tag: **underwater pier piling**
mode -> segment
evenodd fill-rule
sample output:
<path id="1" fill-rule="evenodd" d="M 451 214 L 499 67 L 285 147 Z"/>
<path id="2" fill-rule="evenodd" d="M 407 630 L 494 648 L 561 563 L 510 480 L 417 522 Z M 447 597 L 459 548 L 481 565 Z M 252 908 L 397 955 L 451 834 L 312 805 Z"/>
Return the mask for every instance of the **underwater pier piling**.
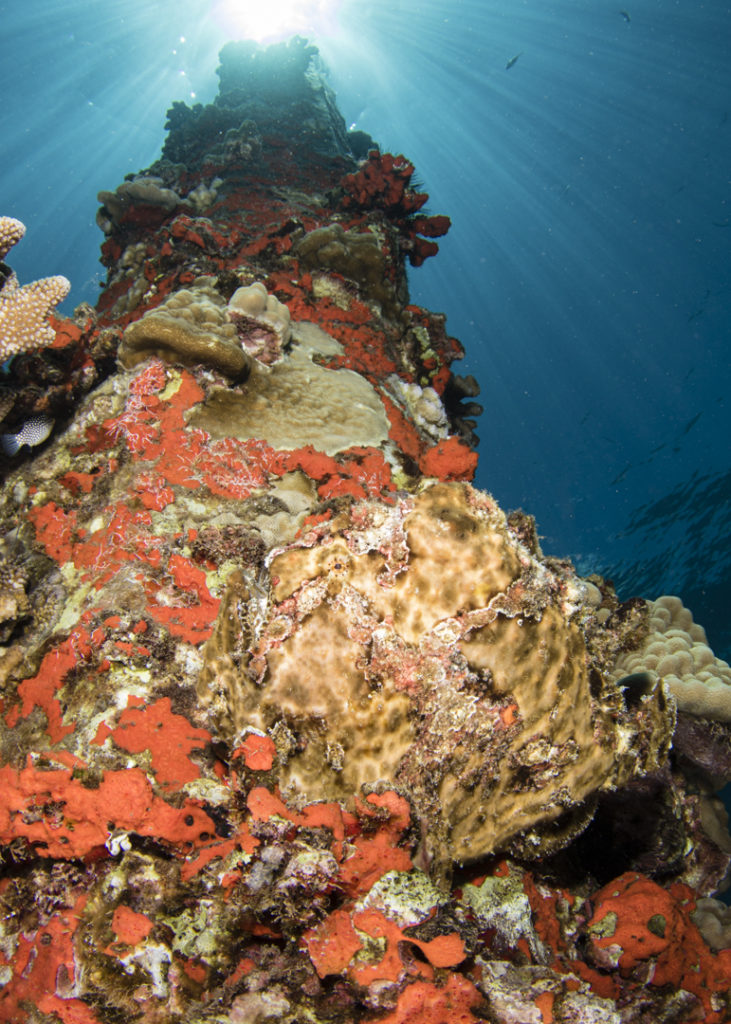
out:
<path id="1" fill-rule="evenodd" d="M 312 45 L 296 39 L 267 48 L 232 42 L 221 51 L 219 94 L 211 105 L 172 105 L 160 161 L 99 196 L 106 283 L 97 306 L 63 319 L 31 303 L 38 343 L 13 347 L 16 326 L 0 339 L 10 363 L 3 429 L 16 437 L 34 416 L 54 421 L 53 435 L 3 462 L 0 753 L 0 1020 L 247 1022 L 528 1022 L 731 1021 L 731 921 L 715 895 L 729 878 L 731 836 L 715 791 L 731 777 L 731 673 L 677 599 L 619 601 L 607 580 L 579 577 L 569 561 L 544 557 L 532 516 L 504 511 L 471 483 L 477 462 L 475 382 L 452 372 L 463 353 L 440 315 L 409 303 L 407 268 L 435 255 L 449 218 L 427 213 L 409 160 L 346 128 Z M 1 327 L 23 321 L 28 296 L 3 262 Z M 8 260 L 20 230 L 6 220 L 1 257 Z"/>

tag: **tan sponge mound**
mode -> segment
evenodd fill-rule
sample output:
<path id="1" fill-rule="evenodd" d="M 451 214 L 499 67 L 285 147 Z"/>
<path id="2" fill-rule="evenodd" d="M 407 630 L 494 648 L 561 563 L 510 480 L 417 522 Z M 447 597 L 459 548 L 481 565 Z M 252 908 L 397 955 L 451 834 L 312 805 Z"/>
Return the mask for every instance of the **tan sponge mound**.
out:
<path id="1" fill-rule="evenodd" d="M 225 301 L 216 290 L 210 278 L 200 277 L 195 280 L 190 289 L 183 289 L 170 296 L 164 303 L 145 314 L 126 328 L 118 354 L 119 362 L 128 369 L 155 355 L 168 363 L 188 365 L 205 365 L 234 380 L 246 379 L 251 365 L 251 359 L 240 345 L 235 327 L 228 318 Z"/>
<path id="2" fill-rule="evenodd" d="M 649 672 L 663 681 L 675 698 L 679 710 L 695 716 L 731 723 L 731 667 L 723 660 L 716 658 L 708 644 L 704 628 L 693 621 L 692 614 L 677 596 L 663 596 L 654 601 L 647 602 L 649 617 L 649 634 L 640 648 L 622 656 L 615 665 L 612 675 L 615 681 L 624 676 L 639 672 Z"/>
<path id="3" fill-rule="evenodd" d="M 406 794 L 423 821 L 433 823 L 428 840 L 437 859 L 465 861 L 508 848 L 536 856 L 568 841 L 592 816 L 591 796 L 657 766 L 667 754 L 674 718 L 658 685 L 627 710 L 617 687 L 603 684 L 581 633 L 592 614 L 585 586 L 565 565 L 555 571 L 525 548 L 491 497 L 465 484 L 433 484 L 393 503 L 363 502 L 345 509 L 269 560 L 269 587 L 240 573 L 231 579 L 212 638 L 208 641 L 198 692 L 219 734 L 236 743 L 249 729 L 270 734 L 278 750 L 280 787 L 289 799 L 337 799 L 351 805 L 364 788 L 387 784 Z"/>

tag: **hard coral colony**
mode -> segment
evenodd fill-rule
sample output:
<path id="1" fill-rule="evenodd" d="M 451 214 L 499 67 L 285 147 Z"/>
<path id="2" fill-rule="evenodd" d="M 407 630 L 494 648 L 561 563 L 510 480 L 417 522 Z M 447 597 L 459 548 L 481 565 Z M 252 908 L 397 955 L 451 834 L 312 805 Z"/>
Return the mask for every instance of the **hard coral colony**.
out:
<path id="1" fill-rule="evenodd" d="M 61 292 L 39 286 L 24 293 L 3 263 L 1 341 L 7 372 L 6 432 L 16 435 L 30 416 L 48 415 L 61 425 L 45 447 L 7 462 L 1 516 L 0 1021 L 371 1022 L 375 1024 L 633 1024 L 731 1021 L 731 922 L 717 895 L 729 877 L 731 841 L 717 791 L 731 776 L 731 675 L 677 599 L 619 602 L 609 583 L 542 554 L 531 516 L 503 513 L 491 496 L 474 489 L 476 384 L 449 369 L 462 352 L 439 316 L 409 303 L 405 265 L 432 256 L 449 220 L 425 215 L 410 163 L 348 134 L 310 46 L 297 40 L 266 49 L 231 43 L 221 53 L 219 96 L 211 106 L 172 106 L 162 160 L 100 199 L 107 283 L 96 311 L 79 309 L 72 320 L 48 317 Z M 7 217 L 0 222 L 3 259 L 23 228 Z"/>

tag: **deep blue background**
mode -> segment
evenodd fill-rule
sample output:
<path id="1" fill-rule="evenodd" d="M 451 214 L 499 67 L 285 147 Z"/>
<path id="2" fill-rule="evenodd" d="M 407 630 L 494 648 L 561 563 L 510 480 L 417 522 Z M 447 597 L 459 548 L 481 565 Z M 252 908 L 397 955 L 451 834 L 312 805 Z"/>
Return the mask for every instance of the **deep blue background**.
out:
<path id="1" fill-rule="evenodd" d="M 581 572 L 602 571 L 617 580 L 622 596 L 680 593 L 706 628 L 717 654 L 731 657 L 731 471 L 729 467 L 729 311 L 731 307 L 731 61 L 731 6 L 719 0 L 627 0 L 629 23 L 612 0 L 343 1 L 338 28 L 319 41 L 346 120 L 413 160 L 431 198 L 429 212 L 450 214 L 454 223 L 438 257 L 411 275 L 413 300 L 448 314 L 448 329 L 463 341 L 468 357 L 457 371 L 475 373 L 483 388 L 479 480 L 506 508 L 521 506 L 536 515 L 546 552 L 573 556 Z M 0 3 L 0 130 L 1 134 L 0 211 L 25 221 L 29 233 L 10 259 L 22 281 L 62 272 L 74 282 L 67 308 L 98 296 L 100 233 L 94 223 L 97 190 L 109 189 L 159 156 L 166 110 L 173 99 L 213 99 L 217 50 L 228 37 L 206 2 L 21 2 Z"/>

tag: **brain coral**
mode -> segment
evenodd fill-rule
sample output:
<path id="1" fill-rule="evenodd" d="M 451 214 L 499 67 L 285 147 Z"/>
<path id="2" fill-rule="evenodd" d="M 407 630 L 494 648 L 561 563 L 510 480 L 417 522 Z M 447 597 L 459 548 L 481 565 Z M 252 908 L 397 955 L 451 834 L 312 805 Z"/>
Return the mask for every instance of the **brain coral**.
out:
<path id="1" fill-rule="evenodd" d="M 405 793 L 430 827 L 429 844 L 436 856 L 465 861 L 511 845 L 535 854 L 564 843 L 589 816 L 591 795 L 656 765 L 667 752 L 673 717 L 659 686 L 628 712 L 616 687 L 602 683 L 575 619 L 589 616 L 580 581 L 566 571 L 560 576 L 523 547 L 492 498 L 463 484 L 433 484 L 392 504 L 364 502 L 345 510 L 269 559 L 270 587 L 239 574 L 230 583 L 213 636 L 208 643 L 198 691 L 219 732 L 236 741 L 250 728 L 271 734 L 278 749 L 280 783 L 286 795 L 351 801 L 366 787 L 385 782 Z"/>
<path id="2" fill-rule="evenodd" d="M 708 645 L 704 628 L 693 621 L 692 614 L 677 596 L 663 596 L 654 601 L 646 602 L 649 616 L 649 634 L 640 648 L 623 656 L 614 667 L 613 678 L 617 680 L 626 675 L 646 671 L 654 678 L 659 677 L 668 687 L 675 699 L 680 710 L 693 715 L 731 723 L 731 667 L 724 661 L 715 657 Z"/>

